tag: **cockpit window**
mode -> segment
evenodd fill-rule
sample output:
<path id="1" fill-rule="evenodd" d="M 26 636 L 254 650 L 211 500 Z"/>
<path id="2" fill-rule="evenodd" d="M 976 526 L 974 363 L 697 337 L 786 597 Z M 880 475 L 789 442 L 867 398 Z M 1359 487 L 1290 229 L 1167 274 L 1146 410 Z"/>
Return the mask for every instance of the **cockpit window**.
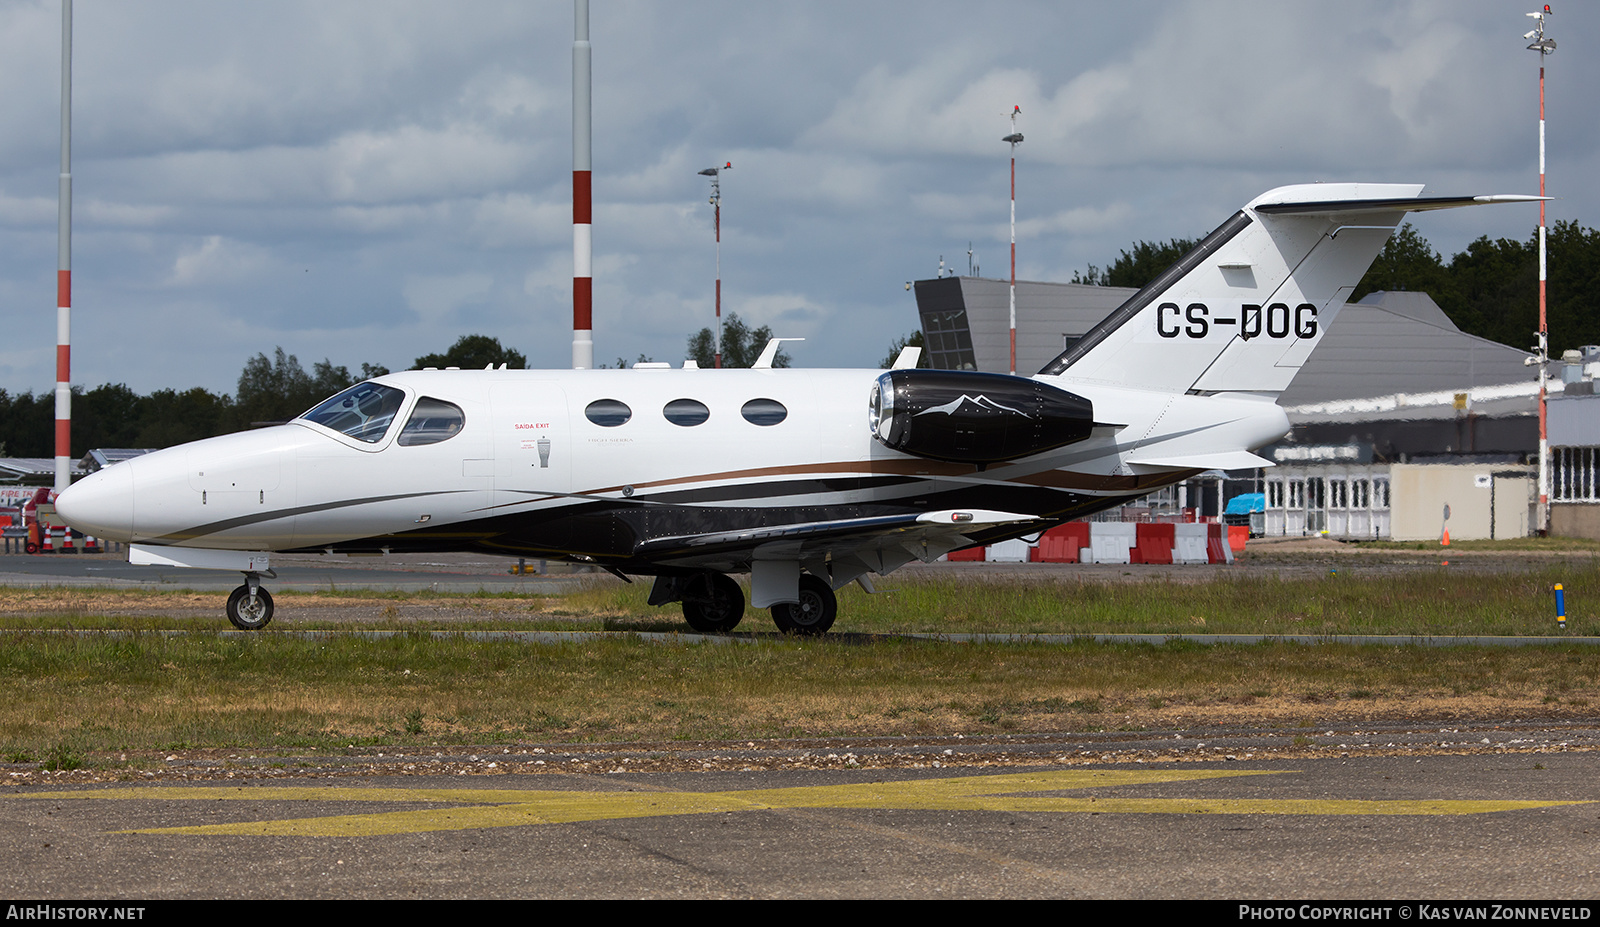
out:
<path id="1" fill-rule="evenodd" d="M 456 435 L 464 427 L 464 414 L 461 408 L 451 403 L 429 397 L 420 397 L 397 440 L 399 446 L 416 446 L 440 443 Z"/>
<path id="2" fill-rule="evenodd" d="M 367 443 L 376 443 L 382 440 L 406 395 L 401 390 L 372 382 L 363 382 L 338 394 L 301 416 L 305 420 L 321 425 Z"/>

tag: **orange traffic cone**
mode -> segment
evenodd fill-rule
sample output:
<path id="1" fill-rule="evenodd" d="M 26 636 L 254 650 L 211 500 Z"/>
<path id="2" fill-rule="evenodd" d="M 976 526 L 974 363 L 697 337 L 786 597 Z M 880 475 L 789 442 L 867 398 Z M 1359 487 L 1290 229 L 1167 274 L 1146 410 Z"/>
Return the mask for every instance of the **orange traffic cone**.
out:
<path id="1" fill-rule="evenodd" d="M 1447 528 L 1445 528 L 1442 535 L 1441 545 L 1446 547 L 1450 546 L 1450 536 Z"/>

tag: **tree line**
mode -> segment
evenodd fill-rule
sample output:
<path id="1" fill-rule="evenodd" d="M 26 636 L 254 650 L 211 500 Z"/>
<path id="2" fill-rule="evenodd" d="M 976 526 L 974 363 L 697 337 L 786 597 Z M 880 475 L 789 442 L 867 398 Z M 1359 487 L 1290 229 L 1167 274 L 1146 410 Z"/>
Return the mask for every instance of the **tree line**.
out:
<path id="1" fill-rule="evenodd" d="M 124 384 L 106 384 L 90 389 L 73 386 L 71 444 L 74 460 L 96 448 L 159 448 L 290 420 L 359 381 L 391 372 L 383 365 L 362 362 L 358 375 L 326 358 L 306 370 L 297 357 L 279 346 L 271 357 L 262 352 L 246 361 L 232 395 L 197 387 L 186 390 L 162 389 L 142 396 Z M 54 455 L 54 392 L 14 394 L 0 388 L 0 456 L 49 457 Z M 409 369 L 440 368 L 482 369 L 489 366 L 526 369 L 526 356 L 489 335 L 463 335 L 447 351 L 419 356 Z M 724 320 L 723 367 L 751 367 L 773 334 L 768 326 L 751 327 L 732 312 Z M 707 369 L 714 366 L 714 334 L 708 327 L 689 337 L 685 354 Z M 779 351 L 773 366 L 786 367 L 791 362 L 787 352 Z M 615 367 L 627 367 L 625 360 L 618 358 Z"/>
<path id="2" fill-rule="evenodd" d="M 262 352 L 246 361 L 233 396 L 196 387 L 183 391 L 165 388 L 142 396 L 124 384 L 105 384 L 92 389 L 72 388 L 71 452 L 75 460 L 95 448 L 159 448 L 292 419 L 330 396 L 362 380 L 391 372 L 380 364 L 362 363 L 359 376 L 325 358 L 307 371 L 296 357 L 278 346 L 271 358 Z M 54 456 L 54 392 L 13 394 L 0 388 L 0 456 L 47 457 Z M 445 352 L 420 356 L 410 369 L 457 367 L 477 370 L 489 365 L 525 369 L 526 357 L 489 336 L 465 335 Z"/>

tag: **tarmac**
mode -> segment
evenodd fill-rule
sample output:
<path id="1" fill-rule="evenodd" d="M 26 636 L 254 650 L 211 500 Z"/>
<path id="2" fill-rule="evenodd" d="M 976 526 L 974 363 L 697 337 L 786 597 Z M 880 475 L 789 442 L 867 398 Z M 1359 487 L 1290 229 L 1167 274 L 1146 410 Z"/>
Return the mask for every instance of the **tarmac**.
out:
<path id="1" fill-rule="evenodd" d="M 512 574 L 518 559 L 456 554 L 356 557 L 314 554 L 310 555 L 273 555 L 271 563 L 277 576 L 263 582 L 272 590 L 321 591 L 359 589 L 461 593 L 490 592 L 514 592 L 536 595 L 560 594 L 594 573 L 577 573 L 555 564 L 563 572 L 539 572 L 540 561 L 525 561 L 530 573 Z M 137 565 L 129 564 L 123 551 L 89 554 L 58 553 L 0 555 L 0 585 L 24 587 L 88 586 L 110 588 L 166 587 L 208 591 L 230 591 L 243 581 L 240 572 Z"/>
<path id="2" fill-rule="evenodd" d="M 96 899 L 122 905 L 169 899 L 730 898 L 971 899 L 1072 898 L 1315 900 L 1323 912 L 1300 919 L 1407 920 L 1446 898 L 1530 902 L 1560 910 L 1541 919 L 1591 920 L 1600 884 L 1593 834 L 1600 831 L 1600 753 L 1550 752 L 1494 755 L 1366 756 L 1072 766 L 1066 756 L 1021 769 L 821 769 L 633 773 L 624 759 L 610 769 L 467 775 L 358 775 L 337 779 L 253 778 L 195 783 L 0 786 L 0 843 L 7 851 L 0 892 L 17 900 Z"/>

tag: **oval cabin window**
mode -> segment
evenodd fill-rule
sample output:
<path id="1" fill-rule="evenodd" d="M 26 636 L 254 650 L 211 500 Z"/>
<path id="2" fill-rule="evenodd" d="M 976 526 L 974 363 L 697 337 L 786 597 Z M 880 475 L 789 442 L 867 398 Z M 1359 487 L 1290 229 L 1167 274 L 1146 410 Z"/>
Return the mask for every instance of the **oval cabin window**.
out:
<path id="1" fill-rule="evenodd" d="M 585 415 L 592 423 L 604 427 L 616 427 L 627 423 L 631 418 L 631 408 L 623 402 L 612 399 L 601 399 L 590 403 L 586 406 Z"/>
<path id="2" fill-rule="evenodd" d="M 698 401 L 690 399 L 678 399 L 667 403 L 663 410 L 664 417 L 673 424 L 686 427 L 690 427 L 700 425 L 709 419 L 710 412 L 707 406 Z"/>
<path id="3" fill-rule="evenodd" d="M 784 421 L 787 416 L 787 408 L 781 403 L 773 399 L 759 398 L 745 403 L 741 410 L 742 416 L 751 423 L 760 426 L 769 426 L 776 425 Z"/>

